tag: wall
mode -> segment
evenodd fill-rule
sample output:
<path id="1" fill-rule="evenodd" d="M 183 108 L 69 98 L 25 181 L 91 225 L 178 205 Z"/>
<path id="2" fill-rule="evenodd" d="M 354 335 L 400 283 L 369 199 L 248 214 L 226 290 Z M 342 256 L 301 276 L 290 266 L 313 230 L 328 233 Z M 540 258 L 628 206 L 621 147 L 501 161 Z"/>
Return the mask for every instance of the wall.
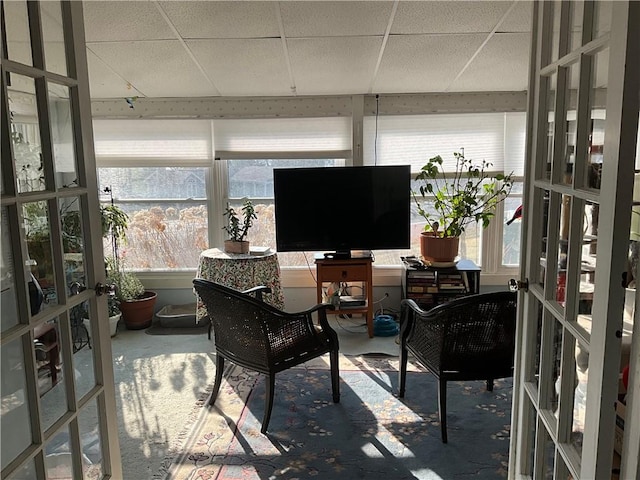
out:
<path id="1" fill-rule="evenodd" d="M 283 291 L 285 298 L 285 310 L 292 312 L 305 310 L 316 304 L 316 292 L 315 288 L 303 287 L 284 287 Z M 374 312 L 376 312 L 382 307 L 388 313 L 399 312 L 402 295 L 400 285 L 398 279 L 398 286 L 392 286 L 374 287 L 374 301 L 379 303 L 374 303 Z M 193 303 L 196 301 L 193 291 L 189 288 L 179 289 L 175 288 L 167 289 L 159 289 L 154 289 L 158 294 L 158 299 L 155 308 L 156 312 L 166 305 L 179 305 Z M 505 283 L 503 286 L 499 285 L 487 285 L 480 288 L 481 293 L 508 289 Z M 389 298 L 384 298 L 386 292 L 389 294 Z M 383 298 L 381 302 L 377 302 Z"/>

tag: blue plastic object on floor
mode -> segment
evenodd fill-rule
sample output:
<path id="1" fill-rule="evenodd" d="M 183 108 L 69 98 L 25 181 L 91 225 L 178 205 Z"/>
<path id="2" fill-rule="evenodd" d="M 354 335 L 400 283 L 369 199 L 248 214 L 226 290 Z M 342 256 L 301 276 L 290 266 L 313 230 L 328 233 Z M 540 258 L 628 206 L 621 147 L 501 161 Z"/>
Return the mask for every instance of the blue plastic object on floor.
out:
<path id="1" fill-rule="evenodd" d="M 395 321 L 392 316 L 388 315 L 377 315 L 374 320 L 374 326 L 373 330 L 374 336 L 386 337 L 391 336 L 397 335 L 399 331 L 399 325 Z"/>

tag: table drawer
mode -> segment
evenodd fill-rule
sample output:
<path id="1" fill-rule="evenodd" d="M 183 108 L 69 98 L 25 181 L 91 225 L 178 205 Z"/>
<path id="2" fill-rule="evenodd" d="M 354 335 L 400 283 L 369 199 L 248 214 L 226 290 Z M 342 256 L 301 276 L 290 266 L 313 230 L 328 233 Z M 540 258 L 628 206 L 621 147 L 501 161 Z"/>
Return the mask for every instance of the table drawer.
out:
<path id="1" fill-rule="evenodd" d="M 368 264 L 362 264 L 360 265 L 342 265 L 322 266 L 319 270 L 319 274 L 321 277 L 321 281 L 362 281 L 368 278 L 367 274 Z"/>

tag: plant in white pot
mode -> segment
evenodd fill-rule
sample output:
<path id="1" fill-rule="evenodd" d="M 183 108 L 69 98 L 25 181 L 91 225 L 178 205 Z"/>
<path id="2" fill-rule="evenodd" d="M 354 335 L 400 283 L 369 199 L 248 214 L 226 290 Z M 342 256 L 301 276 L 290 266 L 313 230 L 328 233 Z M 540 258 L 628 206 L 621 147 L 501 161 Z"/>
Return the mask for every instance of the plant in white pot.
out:
<path id="1" fill-rule="evenodd" d="M 496 206 L 510 194 L 513 183 L 512 174 L 490 173 L 491 163 L 484 161 L 477 163 L 464 157 L 464 149 L 453 154 L 455 159 L 455 169 L 446 175 L 442 167 L 444 162 L 440 155 L 429 159 L 414 179 L 420 184 L 418 192 L 411 191 L 419 214 L 427 221 L 420 239 L 422 257 L 429 262 L 453 262 L 458 254 L 460 237 L 471 224 L 477 223 L 486 229 L 495 213 Z M 432 202 L 432 208 L 425 207 L 423 201 Z"/>
<path id="2" fill-rule="evenodd" d="M 234 208 L 228 205 L 223 215 L 226 217 L 227 223 L 223 228 L 227 233 L 230 239 L 224 241 L 224 250 L 228 253 L 248 253 L 250 244 L 246 238 L 249 230 L 253 225 L 253 221 L 257 219 L 254 207 L 250 199 L 245 199 L 241 210 L 242 214 L 242 220 Z"/>

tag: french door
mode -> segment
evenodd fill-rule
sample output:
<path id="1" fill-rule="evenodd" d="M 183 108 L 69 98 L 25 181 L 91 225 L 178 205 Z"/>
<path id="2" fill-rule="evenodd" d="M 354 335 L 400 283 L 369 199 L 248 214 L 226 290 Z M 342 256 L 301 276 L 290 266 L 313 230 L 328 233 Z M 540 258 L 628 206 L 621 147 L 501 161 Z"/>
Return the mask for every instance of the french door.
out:
<path id="1" fill-rule="evenodd" d="M 625 396 L 619 385 L 620 370 L 627 362 L 631 368 L 630 391 L 639 392 L 640 332 L 632 314 L 623 312 L 629 248 L 634 172 L 638 171 L 638 109 L 640 86 L 640 2 L 550 2 L 533 2 L 534 13 L 528 125 L 528 165 L 524 209 L 522 274 L 519 301 L 519 329 L 510 466 L 510 478 L 611 479 L 621 467 L 619 479 L 638 478 L 640 398 L 627 394 L 625 434 L 621 455 L 614 454 L 615 402 Z"/>
<path id="2" fill-rule="evenodd" d="M 1 1 L 2 14 L 1 99 L 1 165 L 2 171 L 0 285 L 1 289 L 0 386 L 1 477 L 19 479 L 67 478 L 71 479 L 122 478 L 119 450 L 113 373 L 106 298 L 96 285 L 105 278 L 86 60 L 82 3 L 74 1 L 17 1 Z"/>

